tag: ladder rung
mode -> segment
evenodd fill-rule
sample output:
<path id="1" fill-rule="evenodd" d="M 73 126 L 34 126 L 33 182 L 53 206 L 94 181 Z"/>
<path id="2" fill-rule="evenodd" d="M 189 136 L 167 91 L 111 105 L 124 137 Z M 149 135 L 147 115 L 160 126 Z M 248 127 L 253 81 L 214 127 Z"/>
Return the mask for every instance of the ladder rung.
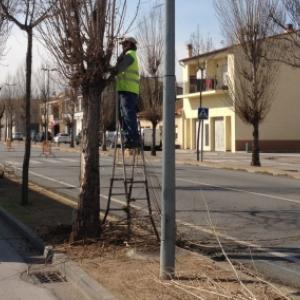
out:
<path id="1" fill-rule="evenodd" d="M 122 196 L 127 194 L 123 192 L 124 193 L 111 193 L 111 196 Z"/>
<path id="2" fill-rule="evenodd" d="M 131 183 L 136 184 L 137 183 L 141 183 L 146 184 L 146 180 L 139 180 L 135 181 L 131 181 Z"/>
<path id="3" fill-rule="evenodd" d="M 144 164 L 140 165 L 142 164 L 137 165 L 133 164 L 135 165 L 131 164 L 124 164 L 124 167 L 130 167 L 141 168 L 145 168 L 145 165 Z"/>
<path id="4" fill-rule="evenodd" d="M 111 178 L 111 180 L 116 181 L 124 181 L 124 178 Z"/>
<path id="5" fill-rule="evenodd" d="M 143 201 L 147 200 L 146 196 L 145 198 L 132 198 L 129 200 L 134 202 L 135 201 Z"/>

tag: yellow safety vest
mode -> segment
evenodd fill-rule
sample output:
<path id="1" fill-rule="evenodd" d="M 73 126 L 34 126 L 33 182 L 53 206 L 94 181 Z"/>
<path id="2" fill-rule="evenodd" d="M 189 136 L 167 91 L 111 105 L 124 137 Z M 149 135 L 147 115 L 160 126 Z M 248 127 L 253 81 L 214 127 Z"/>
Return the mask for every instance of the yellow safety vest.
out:
<path id="1" fill-rule="evenodd" d="M 139 73 L 139 69 L 136 51 L 132 50 L 130 50 L 125 53 L 129 55 L 134 59 L 134 62 L 124 71 L 117 75 L 117 91 L 122 92 L 120 91 L 131 92 L 137 94 L 139 94 L 139 78 L 140 80 Z"/>

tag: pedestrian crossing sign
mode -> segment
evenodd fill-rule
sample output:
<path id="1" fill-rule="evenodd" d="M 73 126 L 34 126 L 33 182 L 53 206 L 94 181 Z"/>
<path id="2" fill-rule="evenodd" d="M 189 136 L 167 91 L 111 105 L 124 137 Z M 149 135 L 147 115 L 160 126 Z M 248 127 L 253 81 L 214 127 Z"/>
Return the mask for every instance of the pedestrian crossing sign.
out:
<path id="1" fill-rule="evenodd" d="M 198 110 L 198 119 L 201 120 L 207 120 L 209 116 L 209 109 L 205 107 L 199 107 Z"/>

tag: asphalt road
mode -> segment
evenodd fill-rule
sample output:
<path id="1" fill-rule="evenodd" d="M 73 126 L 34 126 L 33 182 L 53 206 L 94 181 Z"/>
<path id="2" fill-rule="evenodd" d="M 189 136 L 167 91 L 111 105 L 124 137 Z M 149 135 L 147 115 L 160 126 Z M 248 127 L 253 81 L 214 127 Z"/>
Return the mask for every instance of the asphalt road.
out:
<path id="1" fill-rule="evenodd" d="M 221 261 L 225 257 L 220 250 L 219 243 L 227 254 L 233 259 L 249 264 L 255 263 L 256 267 L 272 278 L 295 286 L 300 287 L 300 230 L 300 189 L 299 180 L 266 175 L 179 164 L 176 166 L 176 212 L 178 235 L 184 245 L 195 248 Z M 65 194 L 76 199 L 79 193 L 79 154 L 55 150 L 55 157 L 40 157 L 40 150 L 33 148 L 30 166 L 30 180 L 57 192 Z M 111 157 L 103 156 L 100 159 L 101 208 L 105 207 L 107 198 L 112 161 Z M 159 159 L 148 161 L 148 168 L 153 202 L 160 201 L 160 192 L 159 188 L 161 171 Z M 20 172 L 23 156 L 23 147 L 17 147 L 12 151 L 6 151 L 1 144 L 0 149 L 0 163 L 13 167 Z M 114 196 L 113 201 L 113 208 L 120 207 L 124 201 L 123 196 Z M 138 187 L 135 191 L 135 198 L 142 197 L 143 189 Z M 133 204 L 137 207 L 145 208 L 145 203 L 137 201 Z"/>

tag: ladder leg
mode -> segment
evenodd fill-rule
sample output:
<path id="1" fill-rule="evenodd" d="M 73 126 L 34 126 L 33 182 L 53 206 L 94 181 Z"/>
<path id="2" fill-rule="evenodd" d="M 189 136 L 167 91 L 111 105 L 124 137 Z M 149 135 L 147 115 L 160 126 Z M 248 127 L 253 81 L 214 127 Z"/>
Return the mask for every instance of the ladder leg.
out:
<path id="1" fill-rule="evenodd" d="M 128 187 L 128 182 L 126 169 L 126 165 L 124 143 L 124 137 L 121 132 L 120 136 L 121 138 L 121 148 L 122 156 L 123 174 L 123 181 L 125 193 L 126 201 L 126 205 L 127 223 L 127 232 L 128 240 L 130 239 L 131 235 L 131 216 L 130 201 L 130 197 Z"/>
<path id="2" fill-rule="evenodd" d="M 139 125 L 139 140 L 138 147 L 133 149 L 133 154 L 131 158 L 127 159 L 128 163 L 131 159 L 131 165 L 126 163 L 124 144 L 124 136 L 123 136 L 121 123 L 119 121 L 117 128 L 115 139 L 115 145 L 113 163 L 112 176 L 110 182 L 107 205 L 104 217 L 102 222 L 104 223 L 106 220 L 110 209 L 111 199 L 113 194 L 114 182 L 116 180 L 123 181 L 124 189 L 124 193 L 126 200 L 126 205 L 125 209 L 127 220 L 127 231 L 128 239 L 130 239 L 132 232 L 131 228 L 132 224 L 131 207 L 132 195 L 135 182 L 139 183 L 143 183 L 145 195 L 147 203 L 148 211 L 148 216 L 150 220 L 153 230 L 158 241 L 160 240 L 159 234 L 155 224 L 155 222 L 151 205 L 145 160 L 141 131 Z M 120 134 L 121 154 L 122 158 L 121 159 L 122 166 L 123 178 L 116 179 L 117 147 L 119 134 Z M 135 181 L 136 175 L 137 170 L 142 170 L 141 174 L 138 174 L 139 180 Z M 128 166 L 132 167 L 127 170 Z"/>
<path id="3" fill-rule="evenodd" d="M 120 130 L 120 126 L 118 125 L 117 127 L 116 134 L 114 138 L 114 152 L 113 161 L 112 176 L 110 180 L 110 184 L 108 197 L 107 204 L 104 216 L 102 222 L 103 225 L 105 223 L 110 209 L 111 199 L 113 187 L 115 175 L 116 164 L 117 150 L 118 134 Z"/>

